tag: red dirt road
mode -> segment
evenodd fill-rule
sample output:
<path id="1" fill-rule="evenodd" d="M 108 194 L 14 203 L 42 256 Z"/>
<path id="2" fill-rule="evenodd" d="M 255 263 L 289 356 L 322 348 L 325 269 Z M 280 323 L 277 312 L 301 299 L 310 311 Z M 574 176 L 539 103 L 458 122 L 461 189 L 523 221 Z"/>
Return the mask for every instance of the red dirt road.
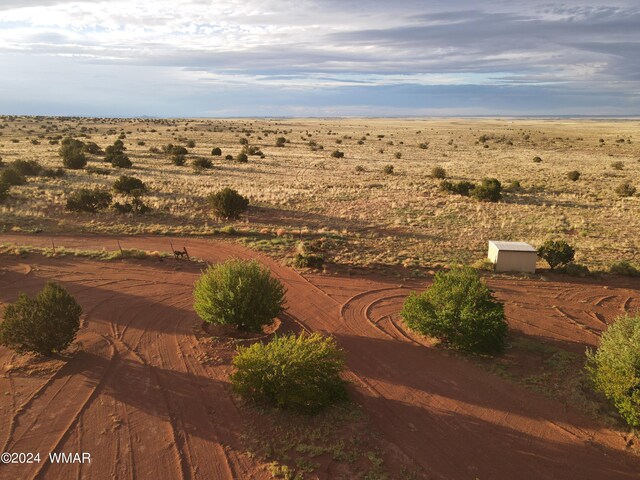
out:
<path id="1" fill-rule="evenodd" d="M 48 376 L 5 373 L 18 359 L 10 350 L 0 348 L 2 366 L 0 409 L 0 439 L 6 452 L 91 451 L 91 465 L 0 465 L 0 478 L 89 478 L 184 479 L 269 478 L 263 467 L 243 453 L 241 437 L 242 414 L 227 391 L 228 363 L 210 360 L 196 332 L 197 319 L 191 307 L 191 291 L 198 267 L 186 265 L 176 272 L 176 262 L 99 262 L 66 257 L 49 259 L 37 256 L 15 260 L 0 256 L 0 302 L 14 301 L 20 291 L 36 292 L 48 278 L 67 286 L 84 308 L 85 324 L 77 340 L 82 349 L 58 371 Z M 229 242 L 174 238 L 174 247 L 186 246 L 190 254 L 214 263 L 231 257 L 257 257 L 288 287 L 286 317 L 310 330 L 332 333 L 346 352 L 354 400 L 362 404 L 387 442 L 421 467 L 428 479 L 638 479 L 640 459 L 627 448 L 621 434 L 547 399 L 497 377 L 404 331 L 396 315 L 408 290 L 404 285 L 312 275 L 307 279 L 268 258 Z M 597 343 L 598 333 L 619 314 L 640 308 L 639 282 L 605 286 L 588 282 L 493 279 L 490 285 L 505 304 L 510 327 L 527 335 L 541 337 L 578 352 Z M 56 237 L 56 246 L 87 249 L 116 249 L 116 237 Z M 120 238 L 123 248 L 168 251 L 169 239 L 161 237 Z M 0 241 L 26 245 L 50 246 L 51 236 L 0 235 Z"/>

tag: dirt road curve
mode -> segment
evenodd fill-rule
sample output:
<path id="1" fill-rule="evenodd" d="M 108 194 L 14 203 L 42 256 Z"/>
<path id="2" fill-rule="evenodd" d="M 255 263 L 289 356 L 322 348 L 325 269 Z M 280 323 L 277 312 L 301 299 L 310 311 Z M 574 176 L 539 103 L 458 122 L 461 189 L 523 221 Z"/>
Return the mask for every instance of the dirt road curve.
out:
<path id="1" fill-rule="evenodd" d="M 78 338 L 82 351 L 53 375 L 5 375 L 5 369 L 20 360 L 8 350 L 0 347 L 0 361 L 4 367 L 0 385 L 0 441 L 7 452 L 91 451 L 92 465 L 60 465 L 0 466 L 0 478 L 185 479 L 270 478 L 261 465 L 243 453 L 241 437 L 242 414 L 228 393 L 227 385 L 228 365 L 203 360 L 203 346 L 195 332 L 196 317 L 192 310 L 191 290 L 198 268 L 186 265 L 177 271 L 175 262 L 97 262 L 69 257 L 14 259 L 0 256 L 0 302 L 14 301 L 20 291 L 35 292 L 50 278 L 68 287 L 85 310 L 85 326 Z M 396 315 L 407 290 L 406 286 L 311 275 L 309 280 L 263 256 L 234 244 L 219 241 L 172 239 L 175 247 L 187 246 L 190 254 L 214 263 L 230 257 L 257 257 L 287 286 L 288 316 L 310 330 L 332 333 L 346 351 L 353 395 L 364 407 L 385 439 L 423 468 L 429 479 L 638 479 L 640 459 L 625 448 L 625 441 L 618 432 L 600 427 L 591 420 L 480 369 L 465 360 L 433 348 L 402 330 Z M 604 286 L 584 282 L 496 280 L 491 285 L 505 303 L 510 326 L 528 335 L 542 336 L 579 352 L 597 343 L 598 333 L 619 313 L 640 308 L 639 284 Z M 87 249 L 116 248 L 115 237 L 57 237 L 56 246 Z M 119 238 L 124 248 L 167 251 L 169 239 L 162 237 Z M 0 242 L 49 246 L 51 237 L 2 234 Z"/>

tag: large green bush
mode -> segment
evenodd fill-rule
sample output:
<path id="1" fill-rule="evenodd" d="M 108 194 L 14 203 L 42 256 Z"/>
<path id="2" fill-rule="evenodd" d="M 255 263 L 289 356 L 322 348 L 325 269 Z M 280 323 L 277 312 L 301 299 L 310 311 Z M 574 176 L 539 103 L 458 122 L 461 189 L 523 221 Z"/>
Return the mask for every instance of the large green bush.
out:
<path id="1" fill-rule="evenodd" d="M 332 404 L 345 399 L 347 394 L 345 384 L 340 375 L 344 367 L 343 355 L 331 337 L 324 337 L 318 334 L 297 336 L 291 335 L 275 338 L 267 344 L 257 343 L 249 347 L 240 347 L 233 363 L 237 370 L 230 376 L 234 390 L 248 400 L 269 404 L 281 408 L 307 413 L 315 413 Z"/>
<path id="2" fill-rule="evenodd" d="M 640 315 L 626 316 L 618 318 L 615 323 L 611 324 L 601 338 L 600 344 L 597 351 L 587 351 L 587 369 L 596 389 L 605 395 L 615 406 L 620 414 L 628 424 L 634 427 L 640 427 Z"/>
<path id="3" fill-rule="evenodd" d="M 249 205 L 249 200 L 240 194 L 235 190 L 230 188 L 226 188 L 215 193 L 210 194 L 208 198 L 209 204 L 215 216 L 227 219 L 234 219 L 247 210 Z"/>
<path id="4" fill-rule="evenodd" d="M 256 261 L 237 260 L 233 259 L 221 264 L 209 267 L 195 283 L 194 292 L 194 308 L 197 314 L 207 323 L 226 325 L 235 325 L 239 330 L 261 331 L 262 326 L 270 324 L 277 315 L 282 311 L 285 299 L 285 289 L 281 282 L 270 275 L 269 269 L 263 267 Z"/>
<path id="5" fill-rule="evenodd" d="M 477 271 L 469 267 L 459 267 L 447 272 L 440 272 L 436 275 L 432 286 L 421 294 L 412 293 L 405 301 L 401 314 L 408 327 L 420 333 L 437 338 L 452 347 L 471 352 L 484 353 L 494 353 L 503 351 L 507 327 L 502 304 L 494 299 L 490 290 L 482 281 Z"/>
<path id="6" fill-rule="evenodd" d="M 114 145 L 108 146 L 105 150 L 105 161 L 111 163 L 112 166 L 118 168 L 130 168 L 132 165 L 132 163 L 128 156 L 124 152 L 126 149 L 123 142 L 119 139 L 114 142 Z"/>
<path id="7" fill-rule="evenodd" d="M 4 313 L 4 320 L 0 327 L 0 343 L 21 353 L 30 352 L 46 355 L 66 349 L 74 339 L 80 326 L 80 317 L 82 310 L 72 296 L 61 286 L 50 281 L 33 299 L 22 293 L 16 302 L 7 306 Z"/>
<path id="8" fill-rule="evenodd" d="M 568 264 L 574 260 L 575 254 L 575 249 L 563 240 L 547 240 L 538 250 L 538 255 L 545 260 L 546 260 L 552 270 L 558 266 L 563 266 Z"/>
<path id="9" fill-rule="evenodd" d="M 67 198 L 66 208 L 67 210 L 76 211 L 95 212 L 99 210 L 107 208 L 111 204 L 112 197 L 109 192 L 97 188 L 95 189 L 80 189 L 71 193 Z"/>

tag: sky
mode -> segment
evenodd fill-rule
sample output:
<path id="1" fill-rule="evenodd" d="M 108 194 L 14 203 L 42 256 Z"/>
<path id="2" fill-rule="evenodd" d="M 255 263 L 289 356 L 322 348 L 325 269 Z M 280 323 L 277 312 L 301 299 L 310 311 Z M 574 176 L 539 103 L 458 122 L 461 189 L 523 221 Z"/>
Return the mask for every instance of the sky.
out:
<path id="1" fill-rule="evenodd" d="M 602 115 L 624 116 L 640 114 L 640 0 L 586 0 L 567 2 L 528 0 L 367 0 L 181 0 L 0 0 L 0 114 L 108 116 L 208 117 L 437 116 L 513 116 Z"/>

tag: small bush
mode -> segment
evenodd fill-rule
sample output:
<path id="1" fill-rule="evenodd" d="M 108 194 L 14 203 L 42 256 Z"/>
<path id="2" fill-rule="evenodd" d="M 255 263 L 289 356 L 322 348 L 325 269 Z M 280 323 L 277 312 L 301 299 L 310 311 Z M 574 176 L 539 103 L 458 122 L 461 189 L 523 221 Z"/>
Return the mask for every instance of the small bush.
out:
<path id="1" fill-rule="evenodd" d="M 615 191 L 619 196 L 624 197 L 628 197 L 633 196 L 636 192 L 636 187 L 634 187 L 630 181 L 624 181 L 615 188 Z"/>
<path id="2" fill-rule="evenodd" d="M 609 268 L 610 273 L 619 275 L 636 277 L 640 275 L 640 268 L 639 268 L 627 261 L 617 261 L 611 264 Z"/>
<path id="3" fill-rule="evenodd" d="M 177 166 L 184 166 L 186 162 L 186 158 L 184 154 L 182 154 L 176 153 L 171 156 L 172 163 Z"/>
<path id="4" fill-rule="evenodd" d="M 618 161 L 611 163 L 611 167 L 616 170 L 623 170 L 624 168 L 624 163 L 621 161 Z"/>
<path id="5" fill-rule="evenodd" d="M 12 162 L 10 167 L 16 170 L 25 176 L 37 176 L 42 172 L 43 168 L 36 160 L 16 160 Z"/>
<path id="6" fill-rule="evenodd" d="M 206 169 L 210 169 L 214 166 L 211 160 L 205 157 L 196 157 L 192 162 L 192 166 L 195 171 L 200 171 Z"/>
<path id="7" fill-rule="evenodd" d="M 276 147 L 284 147 L 287 141 L 285 137 L 278 137 L 275 143 Z"/>
<path id="8" fill-rule="evenodd" d="M 343 158 L 345 153 L 339 150 L 336 150 L 331 153 L 331 157 L 336 158 Z"/>
<path id="9" fill-rule="evenodd" d="M 267 344 L 257 343 L 249 347 L 240 347 L 233 363 L 237 370 L 231 376 L 232 388 L 244 398 L 255 402 L 266 403 L 276 407 L 311 414 L 315 413 L 333 404 L 346 399 L 347 395 L 345 384 L 340 375 L 344 367 L 343 354 L 331 337 L 324 337 L 316 333 L 311 335 L 277 337 Z"/>
<path id="10" fill-rule="evenodd" d="M 94 142 L 89 142 L 85 144 L 83 148 L 84 152 L 94 155 L 100 155 L 104 153 L 102 149 Z"/>
<path id="11" fill-rule="evenodd" d="M 480 184 L 473 189 L 471 193 L 473 197 L 483 201 L 495 202 L 499 201 L 502 197 L 502 188 L 501 184 L 497 179 L 493 178 L 484 178 Z"/>
<path id="12" fill-rule="evenodd" d="M 205 271 L 197 281 L 194 288 L 194 309 L 204 322 L 223 325 L 235 325 L 239 330 L 261 331 L 262 327 L 271 323 L 275 317 L 281 313 L 284 303 L 285 289 L 281 282 L 270 275 L 270 270 L 260 265 L 257 261 L 230 260 L 222 264 L 211 266 Z"/>
<path id="13" fill-rule="evenodd" d="M 218 147 L 216 147 L 212 149 L 211 154 L 213 156 L 221 156 L 222 154 L 222 150 Z"/>
<path id="14" fill-rule="evenodd" d="M 640 315 L 620 317 L 603 332 L 597 351 L 587 351 L 587 370 L 596 390 L 604 394 L 615 406 L 622 418 L 632 427 L 640 427 Z"/>
<path id="15" fill-rule="evenodd" d="M 536 155 L 533 159 L 533 162 L 536 163 L 541 163 L 542 161 L 541 157 L 537 156 Z"/>
<path id="16" fill-rule="evenodd" d="M 439 272 L 435 277 L 433 284 L 422 294 L 411 293 L 404 303 L 401 314 L 408 327 L 423 334 L 437 338 L 452 347 L 471 352 L 482 353 L 494 353 L 503 351 L 507 327 L 504 315 L 503 305 L 494 299 L 490 290 L 481 280 L 477 271 L 469 267 L 460 267 L 447 272 Z"/>
<path id="17" fill-rule="evenodd" d="M 390 164 L 383 166 L 383 170 L 382 170 L 384 174 L 391 175 L 394 173 L 394 166 Z"/>
<path id="18" fill-rule="evenodd" d="M 238 154 L 236 158 L 236 161 L 240 163 L 247 163 L 248 161 L 248 157 L 246 153 L 242 153 L 242 152 Z"/>
<path id="19" fill-rule="evenodd" d="M 567 173 L 567 178 L 572 181 L 576 181 L 580 179 L 581 173 L 579 172 L 580 171 L 574 170 Z"/>
<path id="20" fill-rule="evenodd" d="M 210 195 L 209 194 L 208 201 L 214 213 L 217 217 L 229 219 L 234 219 L 247 210 L 249 205 L 249 200 L 240 194 L 235 190 L 230 188 L 226 188 Z"/>
<path id="21" fill-rule="evenodd" d="M 6 184 L 10 186 L 24 185 L 26 182 L 26 178 L 17 170 L 13 168 L 8 168 L 1 171 L 0 174 L 0 183 Z"/>
<path id="22" fill-rule="evenodd" d="M 67 197 L 66 209 L 72 211 L 83 212 L 95 212 L 99 210 L 107 208 L 111 202 L 112 198 L 111 194 L 108 192 L 98 188 L 94 189 L 81 189 L 73 192 Z"/>
<path id="23" fill-rule="evenodd" d="M 70 138 L 65 138 L 62 142 L 59 153 L 62 158 L 64 167 L 70 169 L 81 169 L 85 167 L 87 163 L 87 159 L 84 153 L 85 144 L 78 140 Z"/>
<path id="24" fill-rule="evenodd" d="M 538 255 L 546 261 L 553 270 L 558 266 L 563 266 L 573 261 L 575 256 L 575 249 L 563 240 L 547 240 L 538 250 Z"/>
<path id="25" fill-rule="evenodd" d="M 355 168 L 355 172 L 360 173 L 364 172 L 366 171 L 364 167 L 360 165 L 357 165 Z"/>
<path id="26" fill-rule="evenodd" d="M 186 142 L 186 146 L 189 148 L 195 148 L 196 144 L 197 143 L 193 140 L 189 140 Z"/>
<path id="27" fill-rule="evenodd" d="M 51 169 L 53 168 L 45 168 L 38 174 L 42 177 L 53 178 L 58 178 L 63 177 L 65 176 L 65 172 L 63 168 Z"/>
<path id="28" fill-rule="evenodd" d="M 33 299 L 22 293 L 16 302 L 7 306 L 4 313 L 4 320 L 0 327 L 0 343 L 20 353 L 27 352 L 37 353 L 43 355 L 50 355 L 54 352 L 61 351 L 68 347 L 74 339 L 80 326 L 80 317 L 82 310 L 73 297 L 61 286 L 50 281 Z"/>
<path id="29" fill-rule="evenodd" d="M 445 179 L 447 176 L 446 170 L 442 167 L 437 166 L 432 169 L 431 173 L 431 177 L 437 179 Z"/>
<path id="30" fill-rule="evenodd" d="M 129 168 L 133 165 L 129 158 L 124 152 L 126 149 L 122 141 L 120 140 L 116 140 L 113 145 L 107 147 L 105 151 L 105 161 L 111 163 L 112 167 L 123 168 Z"/>
<path id="31" fill-rule="evenodd" d="M 475 187 L 473 183 L 466 181 L 462 181 L 455 183 L 444 180 L 441 184 L 440 188 L 444 191 L 454 194 L 465 196 L 469 196 Z"/>
<path id="32" fill-rule="evenodd" d="M 322 268 L 324 261 L 323 257 L 319 255 L 298 253 L 294 260 L 294 265 L 299 268 Z"/>
<path id="33" fill-rule="evenodd" d="M 113 190 L 119 193 L 128 194 L 140 194 L 146 191 L 146 187 L 145 183 L 141 180 L 135 177 L 128 176 L 122 175 L 114 182 L 113 186 Z"/>

